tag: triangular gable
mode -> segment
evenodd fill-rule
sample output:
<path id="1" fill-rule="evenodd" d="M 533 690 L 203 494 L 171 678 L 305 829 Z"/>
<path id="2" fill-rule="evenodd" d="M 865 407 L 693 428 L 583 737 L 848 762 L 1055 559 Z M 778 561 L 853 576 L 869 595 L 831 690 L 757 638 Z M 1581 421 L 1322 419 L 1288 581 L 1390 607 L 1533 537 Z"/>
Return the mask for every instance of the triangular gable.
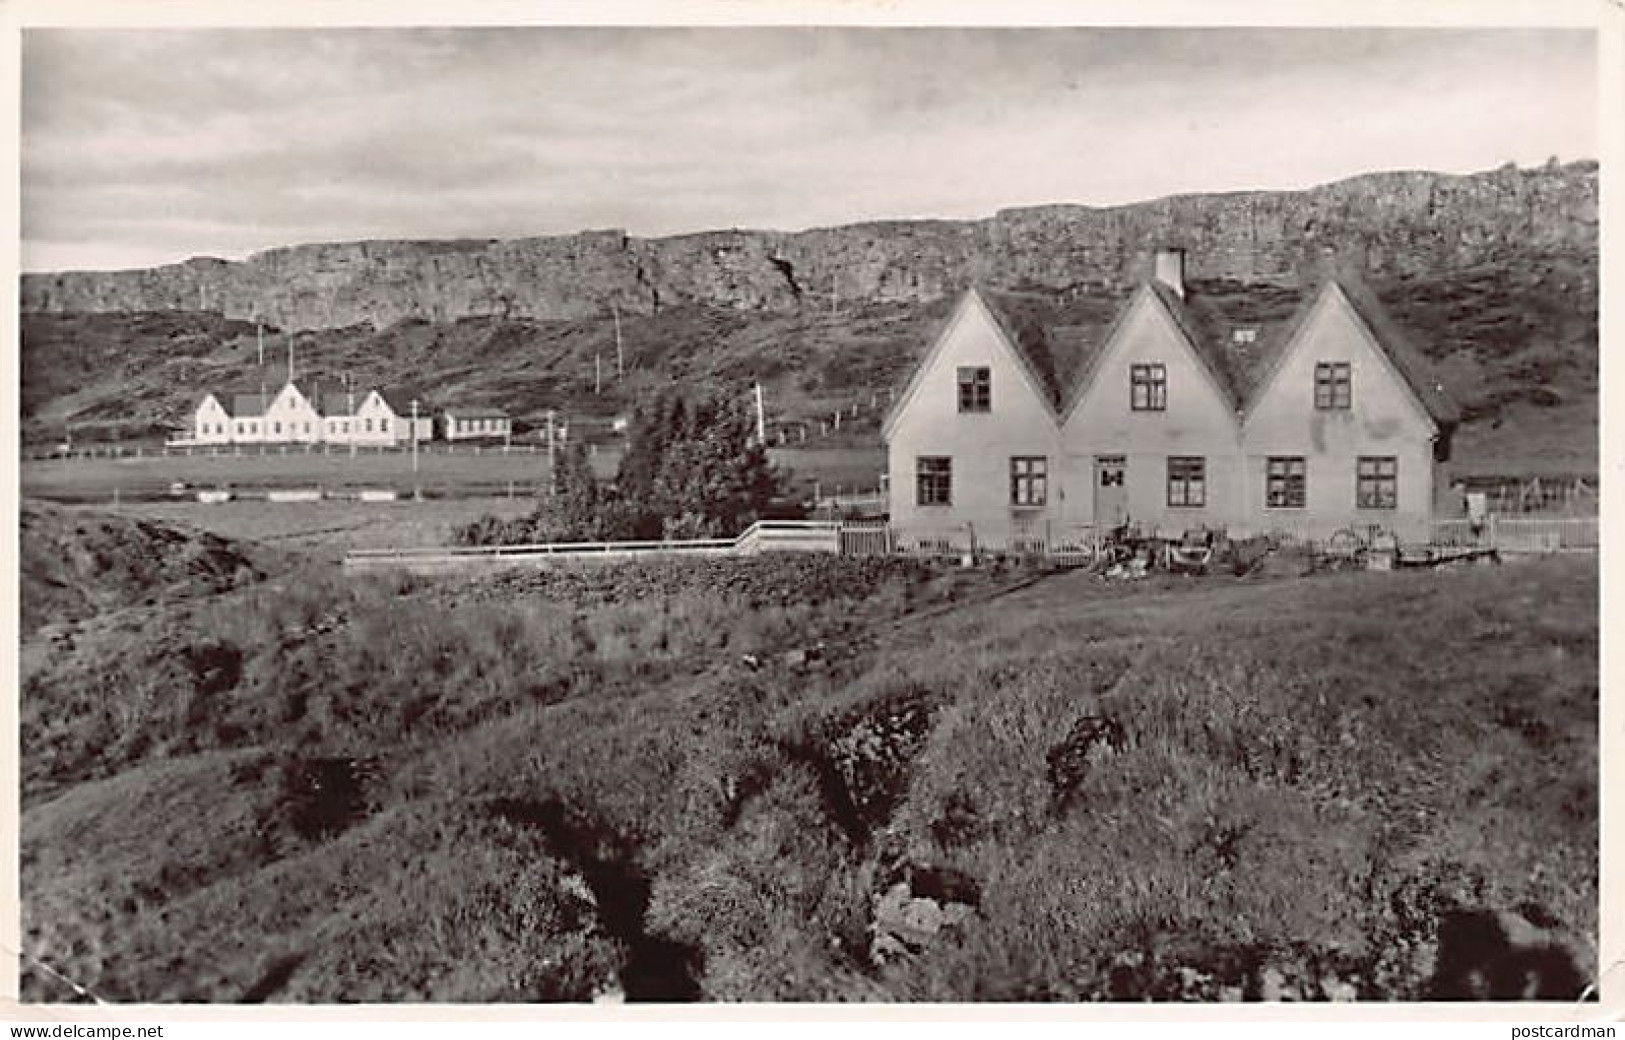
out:
<path id="1" fill-rule="evenodd" d="M 912 401 L 958 326 L 973 311 L 979 313 L 994 332 L 994 338 L 1012 358 L 1032 392 L 1052 418 L 1058 418 L 1053 396 L 1045 388 L 1045 382 L 1034 369 L 1031 361 L 1013 340 L 1011 331 L 995 310 L 986 301 L 975 286 L 966 291 L 925 355 L 915 367 L 904 389 L 888 412 L 881 429 L 883 439 L 889 439 L 897 421 Z"/>
<path id="2" fill-rule="evenodd" d="M 296 383 L 289 382 L 272 398 L 272 404 L 282 401 L 291 397 L 293 407 L 304 406 L 309 407 L 311 403 L 309 399 Z"/>
<path id="3" fill-rule="evenodd" d="M 1237 410 L 1237 402 L 1225 379 L 1215 371 L 1207 352 L 1199 343 L 1200 334 L 1190 317 L 1179 304 L 1177 295 L 1165 287 L 1148 282 L 1141 285 L 1122 310 L 1108 331 L 1103 348 L 1094 355 L 1089 364 L 1081 373 L 1060 413 L 1060 421 L 1065 424 L 1092 387 L 1108 359 L 1115 351 L 1129 318 L 1142 301 L 1157 309 L 1176 332 L 1176 339 L 1182 343 L 1218 399 L 1233 416 Z"/>
<path id="4" fill-rule="evenodd" d="M 1243 424 L 1255 413 L 1258 405 L 1266 398 L 1293 354 L 1301 349 L 1305 333 L 1311 322 L 1311 316 L 1322 306 L 1340 303 L 1394 380 L 1399 384 L 1430 429 L 1436 433 L 1455 421 L 1444 414 L 1436 414 L 1391 349 L 1360 307 L 1356 306 L 1339 279 L 1333 278 L 1326 281 L 1317 292 L 1308 298 L 1290 324 L 1290 332 L 1282 342 L 1244 407 Z"/>

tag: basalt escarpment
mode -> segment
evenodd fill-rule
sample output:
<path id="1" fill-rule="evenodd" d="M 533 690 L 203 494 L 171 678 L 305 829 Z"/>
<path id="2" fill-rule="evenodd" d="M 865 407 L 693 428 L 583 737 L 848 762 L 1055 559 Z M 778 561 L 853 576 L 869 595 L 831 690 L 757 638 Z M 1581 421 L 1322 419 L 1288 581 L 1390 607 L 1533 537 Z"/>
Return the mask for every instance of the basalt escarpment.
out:
<path id="1" fill-rule="evenodd" d="M 1191 278 L 1297 284 L 1328 252 L 1378 278 L 1445 272 L 1526 257 L 1594 257 L 1597 247 L 1597 164 L 1589 161 L 1461 176 L 1419 172 L 1374 173 L 1302 191 L 1184 195 L 1111 208 L 1059 205 L 1004 210 L 984 220 L 878 222 L 796 232 L 736 230 L 644 239 L 613 230 L 514 240 L 378 241 L 301 245 L 269 250 L 236 262 L 207 257 L 147 270 L 24 274 L 20 294 L 24 312 L 203 310 L 297 330 L 368 324 L 381 328 L 407 318 L 447 321 L 476 316 L 547 319 L 654 313 L 666 307 L 690 305 L 783 313 L 843 301 L 909 303 L 939 298 L 972 281 L 1054 290 L 1085 284 L 1113 287 L 1143 277 L 1147 252 L 1162 244 L 1186 248 Z"/>

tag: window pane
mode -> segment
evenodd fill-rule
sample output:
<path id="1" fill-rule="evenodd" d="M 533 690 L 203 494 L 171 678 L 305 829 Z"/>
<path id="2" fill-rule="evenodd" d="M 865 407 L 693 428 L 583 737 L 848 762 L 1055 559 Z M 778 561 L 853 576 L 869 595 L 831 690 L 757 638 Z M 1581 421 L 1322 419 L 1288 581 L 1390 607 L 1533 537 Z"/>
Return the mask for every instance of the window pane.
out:
<path id="1" fill-rule="evenodd" d="M 991 370 L 986 367 L 962 367 L 957 370 L 959 410 L 963 412 L 985 412 L 990 410 L 991 396 Z"/>
<path id="2" fill-rule="evenodd" d="M 917 457 L 917 504 L 924 505 L 951 504 L 951 459 L 947 457 Z"/>

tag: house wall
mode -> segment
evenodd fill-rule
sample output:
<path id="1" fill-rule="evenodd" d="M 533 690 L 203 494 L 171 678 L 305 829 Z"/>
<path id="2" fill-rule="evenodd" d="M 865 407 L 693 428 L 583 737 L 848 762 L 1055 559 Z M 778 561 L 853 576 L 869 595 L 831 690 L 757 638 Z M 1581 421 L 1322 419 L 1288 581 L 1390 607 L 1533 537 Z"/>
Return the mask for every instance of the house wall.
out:
<path id="1" fill-rule="evenodd" d="M 1228 403 L 1157 298 L 1143 288 L 1133 299 L 1088 388 L 1066 416 L 1063 427 L 1067 494 L 1063 520 L 1069 527 L 1109 523 L 1111 518 L 1095 517 L 1095 460 L 1100 455 L 1124 456 L 1128 519 L 1144 529 L 1175 535 L 1192 528 L 1228 526 L 1239 517 L 1239 424 Z M 1167 461 L 1170 456 L 1200 456 L 1206 461 L 1206 504 L 1200 508 L 1168 506 Z M 1131 405 L 1131 365 L 1144 363 L 1165 365 L 1167 394 L 1164 411 L 1135 411 Z"/>
<path id="2" fill-rule="evenodd" d="M 267 442 L 265 418 L 262 414 L 251 416 L 238 416 L 233 419 L 230 428 L 232 432 L 231 437 L 233 443 L 242 444 L 258 444 Z"/>
<path id="3" fill-rule="evenodd" d="M 1339 291 L 1332 286 L 1319 299 L 1243 427 L 1244 491 L 1243 527 L 1253 530 L 1281 529 L 1321 538 L 1343 527 L 1378 524 L 1406 538 L 1427 538 L 1434 497 L 1433 425 L 1412 392 Z M 1357 459 L 1362 455 L 1397 457 L 1397 509 L 1359 509 L 1356 504 Z M 1270 455 L 1306 457 L 1306 508 L 1270 509 L 1266 504 L 1266 465 Z M 1349 362 L 1351 374 L 1350 409 L 1317 410 L 1314 400 L 1315 367 L 1318 362 Z"/>
<path id="4" fill-rule="evenodd" d="M 948 538 L 957 545 L 967 544 L 973 530 L 978 544 L 1002 546 L 1019 537 L 1041 537 L 1057 517 L 1060 492 L 1058 429 L 1052 411 L 979 298 L 971 294 L 956 311 L 915 386 L 895 414 L 888 436 L 891 519 L 907 538 Z M 1047 504 L 1041 508 L 1011 506 L 1010 461 L 1012 456 L 1043 456 L 1049 460 Z M 947 506 L 921 506 L 916 497 L 916 461 L 919 456 L 946 456 L 952 459 L 952 503 Z M 957 369 L 963 365 L 990 368 L 990 412 L 962 414 L 958 409 Z"/>
<path id="5" fill-rule="evenodd" d="M 261 440 L 268 443 L 314 443 L 320 441 L 322 428 L 320 418 L 305 396 L 295 386 L 287 385 L 274 399 L 261 420 Z"/>
<path id="6" fill-rule="evenodd" d="M 485 417 L 464 417 L 448 411 L 442 418 L 442 428 L 445 439 L 454 441 L 463 440 L 501 438 L 507 436 L 511 430 L 511 420 L 507 418 Z"/>
<path id="7" fill-rule="evenodd" d="M 401 421 L 381 395 L 374 392 L 367 395 L 352 420 L 350 438 L 355 443 L 372 446 L 391 446 L 410 439 L 409 420 Z"/>
<path id="8" fill-rule="evenodd" d="M 209 395 L 201 402 L 194 414 L 192 438 L 196 442 L 206 444 L 226 444 L 232 441 L 233 422 L 216 397 Z"/>

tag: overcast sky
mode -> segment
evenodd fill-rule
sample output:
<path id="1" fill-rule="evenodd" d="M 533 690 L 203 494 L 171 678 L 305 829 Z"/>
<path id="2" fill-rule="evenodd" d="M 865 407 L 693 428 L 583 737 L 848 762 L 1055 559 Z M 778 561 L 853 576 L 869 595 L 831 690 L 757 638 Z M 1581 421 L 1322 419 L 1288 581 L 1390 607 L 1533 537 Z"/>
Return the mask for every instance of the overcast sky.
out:
<path id="1" fill-rule="evenodd" d="M 1060 201 L 1107 205 L 1189 191 L 1304 187 L 1361 172 L 1405 168 L 1462 172 L 1596 156 L 1596 38 L 1586 30 L 592 29 L 25 30 L 22 43 L 22 265 L 27 270 L 123 268 L 209 255 L 237 258 L 273 245 L 366 238 L 519 237 L 616 226 L 645 237 L 725 227 L 797 229 L 879 218 L 987 216 L 1002 207 Z"/>

